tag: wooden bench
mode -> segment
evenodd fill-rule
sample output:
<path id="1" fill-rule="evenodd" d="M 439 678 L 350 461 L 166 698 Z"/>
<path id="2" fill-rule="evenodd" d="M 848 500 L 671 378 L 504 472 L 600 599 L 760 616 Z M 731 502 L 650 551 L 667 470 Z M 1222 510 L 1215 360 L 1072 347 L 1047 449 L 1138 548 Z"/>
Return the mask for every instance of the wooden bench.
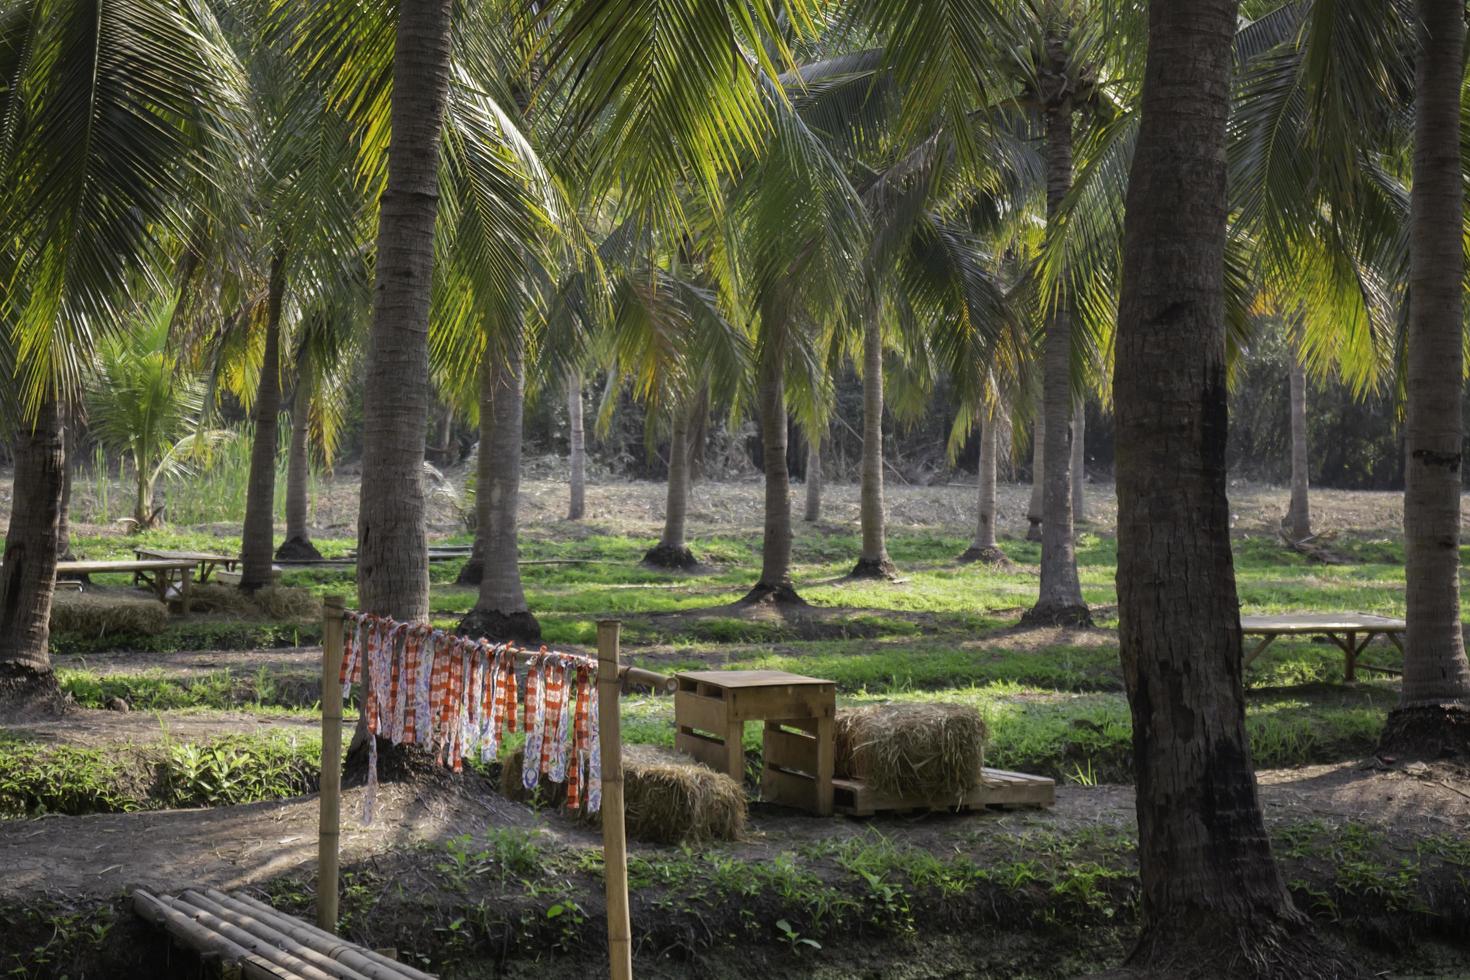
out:
<path id="1" fill-rule="evenodd" d="M 1247 667 L 1280 636 L 1307 635 L 1325 636 L 1343 650 L 1345 657 L 1345 681 L 1355 681 L 1357 668 L 1398 676 L 1402 672 L 1392 668 L 1357 663 L 1359 654 L 1375 637 L 1385 636 L 1403 653 L 1402 636 L 1408 626 L 1403 620 L 1365 614 L 1327 614 L 1290 613 L 1266 616 L 1242 616 L 1241 623 L 1243 636 L 1260 636 L 1259 641 L 1243 661 Z"/>
<path id="2" fill-rule="evenodd" d="M 746 721 L 764 721 L 764 766 L 761 784 L 763 798 L 829 816 L 833 813 L 835 682 L 773 670 L 691 671 L 675 675 L 676 748 L 711 768 L 726 772 L 739 783 L 744 781 L 743 730 Z"/>
<path id="3" fill-rule="evenodd" d="M 196 581 L 201 584 L 206 583 L 218 567 L 232 572 L 240 560 L 236 557 L 197 551 L 182 551 L 146 548 L 134 548 L 134 556 L 139 560 L 153 560 L 192 561 L 196 563 Z"/>
<path id="4" fill-rule="evenodd" d="M 151 588 L 161 602 L 168 603 L 172 597 L 171 591 L 175 591 L 183 614 L 188 615 L 190 608 L 190 589 L 196 564 L 193 560 L 152 559 L 138 560 L 61 561 L 57 563 L 57 578 L 74 578 L 99 574 L 132 574 L 134 584 Z"/>

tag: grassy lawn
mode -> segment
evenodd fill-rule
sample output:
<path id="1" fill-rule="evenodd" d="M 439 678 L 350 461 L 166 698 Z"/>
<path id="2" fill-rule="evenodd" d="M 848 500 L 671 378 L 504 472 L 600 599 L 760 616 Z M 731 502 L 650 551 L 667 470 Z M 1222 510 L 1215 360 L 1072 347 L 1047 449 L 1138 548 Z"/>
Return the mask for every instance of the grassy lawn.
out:
<path id="1" fill-rule="evenodd" d="M 1017 565 L 1008 571 L 954 562 L 967 543 L 961 536 L 897 529 L 890 536 L 890 552 L 904 574 L 901 583 L 843 581 L 860 544 L 856 536 L 802 526 L 795 541 L 795 580 L 812 609 L 792 616 L 732 607 L 752 582 L 759 559 L 758 535 L 726 535 L 696 542 L 706 573 L 688 576 L 647 569 L 638 563 L 648 539 L 613 535 L 562 537 L 551 527 L 526 533 L 521 557 L 532 562 L 575 559 L 573 564 L 527 564 L 522 568 L 529 600 L 550 644 L 591 645 L 599 617 L 622 617 L 627 658 L 664 671 L 702 667 L 779 669 L 832 678 L 847 705 L 896 698 L 973 703 L 991 727 L 990 760 L 996 765 L 1084 783 L 1128 780 L 1130 721 L 1117 660 L 1113 539 L 1083 532 L 1077 549 L 1084 591 L 1101 628 L 1088 631 L 1017 631 L 1015 622 L 1035 592 L 1039 545 L 1015 540 L 1003 542 Z M 1307 639 L 1281 639 L 1247 672 L 1248 722 L 1258 766 L 1275 767 L 1340 760 L 1368 752 L 1397 693 L 1396 681 L 1378 678 L 1347 686 L 1337 647 Z M 1337 547 L 1353 563 L 1326 567 L 1286 551 L 1270 538 L 1245 536 L 1236 541 L 1237 572 L 1243 612 L 1350 611 L 1403 615 L 1402 547 L 1388 541 L 1346 541 Z M 280 683 L 268 670 L 225 667 L 208 675 L 180 679 L 147 667 L 101 675 L 68 657 L 62 681 L 82 703 L 96 705 L 120 695 L 139 707 L 172 711 L 235 707 L 258 711 L 310 709 L 310 682 Z M 315 643 L 310 628 L 219 624 L 191 625 L 184 620 L 140 646 L 147 651 Z M 135 545 L 236 550 L 239 540 L 168 529 L 135 537 L 78 537 L 75 550 L 91 558 L 127 556 Z M 625 701 L 625 736 L 633 742 L 671 743 L 672 702 L 649 696 Z M 475 591 L 454 585 L 457 561 L 432 566 L 434 620 L 450 626 L 475 602 Z M 354 598 L 353 569 L 287 570 L 283 584 Z M 1396 667 L 1400 655 L 1385 643 L 1370 649 L 1367 660 Z M 354 543 L 344 538 L 317 541 L 325 554 L 344 554 Z M 746 748 L 759 752 L 759 731 L 750 725 Z M 75 649 L 74 640 L 62 636 L 57 649 Z"/>

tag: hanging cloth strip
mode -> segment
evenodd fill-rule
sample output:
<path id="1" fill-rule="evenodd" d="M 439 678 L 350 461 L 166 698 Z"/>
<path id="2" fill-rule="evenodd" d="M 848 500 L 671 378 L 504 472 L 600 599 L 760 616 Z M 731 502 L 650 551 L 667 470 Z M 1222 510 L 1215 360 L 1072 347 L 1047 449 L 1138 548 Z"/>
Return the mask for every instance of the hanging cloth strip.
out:
<path id="1" fill-rule="evenodd" d="M 525 753 L 521 776 L 526 789 L 534 788 L 542 777 L 567 784 L 567 806 L 595 812 L 601 803 L 601 770 L 598 746 L 596 662 L 588 658 L 541 650 L 531 655 L 510 645 L 458 637 L 424 624 L 408 624 L 369 614 L 347 613 L 343 633 L 343 658 L 339 673 L 345 702 L 353 682 L 361 685 L 360 702 L 365 725 L 370 733 L 368 782 L 363 801 L 363 821 L 371 824 L 378 791 L 378 736 L 395 745 L 418 745 L 435 754 L 442 764 L 461 772 L 467 755 L 487 764 L 497 758 L 507 730 L 525 732 Z M 519 658 L 527 658 L 524 696 L 518 689 Z"/>

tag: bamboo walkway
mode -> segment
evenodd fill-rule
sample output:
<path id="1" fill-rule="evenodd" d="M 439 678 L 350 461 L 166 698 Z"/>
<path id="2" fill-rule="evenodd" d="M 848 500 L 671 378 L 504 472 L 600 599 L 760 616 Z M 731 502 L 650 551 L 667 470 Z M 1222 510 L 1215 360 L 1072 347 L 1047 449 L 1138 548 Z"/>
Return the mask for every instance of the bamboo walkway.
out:
<path id="1" fill-rule="evenodd" d="M 278 911 L 246 895 L 191 888 L 177 896 L 155 895 L 139 888 L 132 893 L 133 908 L 141 917 L 167 931 L 174 941 L 196 952 L 209 975 L 246 980 L 434 980 L 433 976 L 356 945 Z"/>

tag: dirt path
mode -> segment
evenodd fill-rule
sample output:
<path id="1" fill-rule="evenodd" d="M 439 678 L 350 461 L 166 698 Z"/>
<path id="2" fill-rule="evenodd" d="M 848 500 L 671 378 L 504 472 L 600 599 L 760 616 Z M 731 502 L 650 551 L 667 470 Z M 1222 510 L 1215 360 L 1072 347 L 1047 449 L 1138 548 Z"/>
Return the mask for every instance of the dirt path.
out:
<path id="1" fill-rule="evenodd" d="M 0 902 L 113 895 L 128 885 L 143 884 L 166 889 L 192 883 L 231 889 L 258 884 L 289 871 L 309 868 L 315 857 L 318 811 L 316 796 L 227 808 L 16 820 L 0 823 Z M 1433 767 L 1416 773 L 1346 764 L 1261 772 L 1259 781 L 1268 821 L 1274 825 L 1315 819 L 1331 823 L 1354 821 L 1376 826 L 1385 837 L 1409 843 L 1429 835 L 1460 833 L 1470 820 L 1470 774 Z M 839 840 L 865 833 L 870 826 L 905 843 L 945 855 L 981 851 L 995 838 L 1037 831 L 1068 833 L 1091 827 L 1131 835 L 1134 817 L 1131 786 L 1060 786 L 1053 809 L 872 820 L 820 820 L 756 804 L 746 839 L 734 848 L 742 857 L 769 857 L 818 840 Z M 363 789 L 344 791 L 342 833 L 344 864 L 425 841 L 439 841 L 492 826 L 539 827 L 555 841 L 594 845 L 593 832 L 556 817 L 548 818 L 504 799 L 479 780 L 468 780 L 459 787 L 423 790 L 384 784 L 374 824 L 365 827 L 359 820 Z M 633 852 L 659 852 L 657 847 L 634 843 Z"/>

